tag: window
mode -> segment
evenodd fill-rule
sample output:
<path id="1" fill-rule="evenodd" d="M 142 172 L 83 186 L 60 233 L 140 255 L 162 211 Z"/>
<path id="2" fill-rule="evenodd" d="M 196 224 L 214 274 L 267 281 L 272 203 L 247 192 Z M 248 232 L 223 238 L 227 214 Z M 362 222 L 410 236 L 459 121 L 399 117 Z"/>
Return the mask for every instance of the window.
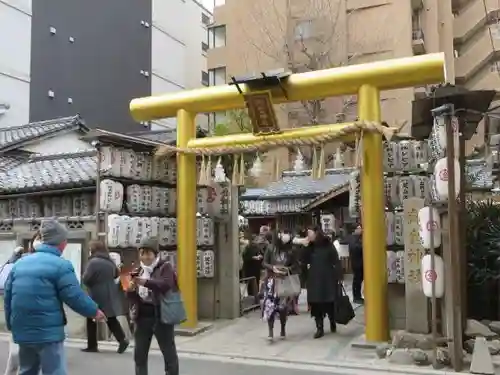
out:
<path id="1" fill-rule="evenodd" d="M 210 24 L 210 18 L 207 14 L 203 13 L 202 13 L 201 18 L 202 20 L 202 24 L 206 25 L 206 26 Z"/>
<path id="2" fill-rule="evenodd" d="M 209 69 L 209 84 L 210 86 L 223 85 L 227 83 L 226 78 L 226 67 L 217 67 L 219 68 Z"/>
<path id="3" fill-rule="evenodd" d="M 224 47 L 226 44 L 226 27 L 225 25 L 221 25 L 219 26 L 215 26 L 208 29 L 208 39 L 209 48 L 213 48 Z"/>
<path id="4" fill-rule="evenodd" d="M 202 52 L 205 53 L 207 52 L 209 47 L 207 43 L 203 42 L 201 42 L 201 44 Z"/>
<path id="5" fill-rule="evenodd" d="M 202 73 L 202 77 L 201 82 L 204 86 L 209 86 L 209 73 L 205 71 L 200 72 Z"/>
<path id="6" fill-rule="evenodd" d="M 302 21 L 299 21 L 295 26 L 295 39 L 298 40 L 307 39 L 312 37 L 313 31 L 313 27 L 312 20 L 306 20 Z"/>

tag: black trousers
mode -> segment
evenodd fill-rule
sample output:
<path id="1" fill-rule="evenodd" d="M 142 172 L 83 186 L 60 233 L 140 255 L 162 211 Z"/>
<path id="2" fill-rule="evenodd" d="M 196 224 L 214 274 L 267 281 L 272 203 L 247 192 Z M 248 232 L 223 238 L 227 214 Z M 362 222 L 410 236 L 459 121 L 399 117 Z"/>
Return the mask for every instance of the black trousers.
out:
<path id="1" fill-rule="evenodd" d="M 178 358 L 175 341 L 174 325 L 167 325 L 157 321 L 156 317 L 153 316 L 149 317 L 139 317 L 136 322 L 134 335 L 135 339 L 134 357 L 135 365 L 135 375 L 148 375 L 148 356 L 153 335 L 155 336 L 163 356 L 166 375 L 179 375 L 179 367 Z"/>
<path id="2" fill-rule="evenodd" d="M 362 261 L 361 264 L 353 264 L 352 267 L 353 275 L 352 286 L 353 298 L 356 299 L 361 299 L 362 297 L 362 285 L 364 277 L 364 273 Z"/>
<path id="3" fill-rule="evenodd" d="M 97 323 L 92 319 L 87 318 L 86 322 L 87 330 L 87 347 L 91 349 L 97 349 L 98 345 L 97 334 Z M 108 317 L 106 322 L 109 329 L 117 341 L 121 343 L 126 339 L 124 331 L 116 317 Z"/>

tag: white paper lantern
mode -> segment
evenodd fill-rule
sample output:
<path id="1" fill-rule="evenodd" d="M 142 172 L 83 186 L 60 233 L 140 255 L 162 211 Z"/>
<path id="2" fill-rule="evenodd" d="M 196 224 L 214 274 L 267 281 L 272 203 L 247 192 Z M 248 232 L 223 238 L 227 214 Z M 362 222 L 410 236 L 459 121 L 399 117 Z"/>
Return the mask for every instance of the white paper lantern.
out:
<path id="1" fill-rule="evenodd" d="M 412 182 L 413 180 L 414 190 L 414 197 L 421 198 L 419 199 L 424 199 L 424 201 L 428 201 L 430 197 L 430 181 L 428 177 L 427 176 L 423 176 L 413 175 L 415 176 L 411 176 Z"/>
<path id="2" fill-rule="evenodd" d="M 398 158 L 398 144 L 395 142 L 384 142 L 384 148 L 383 161 L 384 171 L 388 172 L 397 170 L 399 165 Z"/>
<path id="3" fill-rule="evenodd" d="M 404 264 L 405 252 L 403 251 L 400 251 L 396 252 L 396 282 L 400 284 L 404 284 L 405 282 L 405 275 Z"/>
<path id="4" fill-rule="evenodd" d="M 387 234 L 386 237 L 386 242 L 388 246 L 390 246 L 394 245 L 395 241 L 394 225 L 395 223 L 394 213 L 392 212 L 387 212 L 385 213 L 386 227 Z"/>
<path id="5" fill-rule="evenodd" d="M 433 281 L 435 284 L 435 297 L 439 298 L 443 297 L 444 293 L 444 263 L 442 258 L 438 255 L 434 255 L 434 270 L 432 269 L 431 264 L 431 255 L 427 254 L 422 258 L 421 265 L 421 271 L 422 283 L 423 291 L 426 297 L 432 297 L 432 287 Z"/>
<path id="6" fill-rule="evenodd" d="M 439 200 L 443 201 L 447 201 L 449 199 L 448 192 L 448 183 L 449 175 L 447 165 L 447 158 L 442 158 L 437 161 L 434 170 L 436 192 Z M 460 190 L 460 166 L 458 160 L 454 158 L 455 189 L 455 198 L 457 198 L 459 194 Z"/>
<path id="7" fill-rule="evenodd" d="M 121 219 L 119 215 L 113 214 L 112 214 L 107 217 L 107 224 L 108 228 L 107 233 L 107 246 L 111 248 L 115 248 L 119 246 L 119 232 L 121 223 Z"/>
<path id="8" fill-rule="evenodd" d="M 399 177 L 397 176 L 393 176 L 395 177 L 386 177 L 384 180 L 385 197 L 387 198 L 389 202 L 393 207 L 397 207 L 401 205 L 398 192 L 399 181 Z"/>
<path id="9" fill-rule="evenodd" d="M 131 218 L 128 216 L 120 216 L 120 223 L 118 235 L 118 246 L 121 248 L 126 248 L 130 246 L 130 242 L 129 241 L 130 237 L 131 225 Z"/>
<path id="10" fill-rule="evenodd" d="M 207 278 L 211 278 L 215 277 L 215 254 L 213 250 L 207 250 L 203 252 L 203 277 Z"/>
<path id="11" fill-rule="evenodd" d="M 118 266 L 122 263 L 121 256 L 119 253 L 115 252 L 109 252 L 109 256 L 111 260 L 115 263 L 116 266 Z"/>
<path id="12" fill-rule="evenodd" d="M 196 255 L 197 278 L 201 278 L 204 276 L 203 267 L 203 251 L 201 250 L 197 250 Z"/>
<path id="13" fill-rule="evenodd" d="M 404 171 L 410 171 L 416 167 L 415 160 L 413 153 L 413 149 L 412 145 L 410 141 L 402 141 L 398 143 L 398 157 L 400 169 Z"/>
<path id="14" fill-rule="evenodd" d="M 396 212 L 394 216 L 394 228 L 395 244 L 398 245 L 404 245 L 404 216 L 403 212 Z"/>
<path id="15" fill-rule="evenodd" d="M 419 233 L 422 245 L 425 249 L 431 249 L 431 230 L 432 232 L 432 236 L 433 244 L 434 248 L 438 248 L 441 244 L 441 231 L 442 231 L 439 214 L 436 208 L 430 207 L 424 207 L 418 211 Z M 432 222 L 431 219 L 431 211 L 432 213 Z"/>
<path id="16" fill-rule="evenodd" d="M 415 159 L 415 164 L 418 166 L 429 162 L 429 150 L 428 143 L 425 141 L 412 141 L 413 154 Z"/>
<path id="17" fill-rule="evenodd" d="M 412 179 L 411 176 L 401 176 L 398 181 L 399 189 L 399 200 L 402 204 L 405 200 L 413 197 L 414 195 L 414 184 Z"/>
<path id="18" fill-rule="evenodd" d="M 397 281 L 397 266 L 396 261 L 397 263 L 397 257 L 395 252 L 393 251 L 386 251 L 387 257 L 387 267 L 388 283 L 396 283 Z"/>

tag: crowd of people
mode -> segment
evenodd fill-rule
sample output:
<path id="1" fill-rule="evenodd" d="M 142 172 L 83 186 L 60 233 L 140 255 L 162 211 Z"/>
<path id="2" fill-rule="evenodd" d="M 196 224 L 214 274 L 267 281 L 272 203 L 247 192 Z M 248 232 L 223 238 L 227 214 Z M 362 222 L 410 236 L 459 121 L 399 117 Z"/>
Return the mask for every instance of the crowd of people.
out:
<path id="1" fill-rule="evenodd" d="M 174 336 L 174 324 L 165 324 L 162 314 L 161 300 L 170 291 L 178 292 L 177 277 L 171 265 L 160 259 L 158 243 L 155 238 L 145 239 L 139 249 L 140 266 L 131 272 L 129 285 L 123 290 L 120 280 L 120 267 L 111 258 L 104 244 L 99 241 L 92 241 L 89 246 L 90 257 L 83 275 L 82 280 L 87 292 L 81 286 L 71 262 L 61 257 L 67 245 L 68 231 L 55 220 L 43 220 L 39 229 L 26 249 L 20 247 L 16 248 L 13 255 L 0 269 L 0 291 L 3 295 L 7 329 L 13 334 L 5 375 L 39 375 L 67 375 L 64 352 L 65 328 L 67 322 L 64 304 L 87 319 L 87 346 L 83 352 L 98 352 L 97 322 L 105 322 L 118 343 L 118 353 L 124 353 L 129 345 L 123 328 L 117 318 L 128 314 L 134 333 L 134 358 L 136 375 L 148 375 L 148 356 L 153 335 L 157 340 L 165 362 L 165 373 L 169 375 L 179 375 L 179 368 Z M 125 311 L 130 306 L 130 313 Z"/>
<path id="2" fill-rule="evenodd" d="M 293 275 L 299 275 L 301 287 L 307 289 L 307 302 L 309 311 L 317 326 L 313 338 L 321 338 L 325 335 L 324 320 L 328 316 L 330 332 L 336 332 L 336 301 L 342 294 L 343 269 L 339 257 L 337 247 L 341 244 L 349 246 L 349 255 L 353 276 L 352 287 L 354 303 L 363 304 L 362 290 L 363 276 L 362 230 L 359 224 L 351 234 L 346 231 L 342 236 L 326 235 L 319 227 L 314 226 L 304 230 L 299 230 L 294 234 L 288 230 L 273 231 L 267 226 L 261 226 L 259 234 L 243 234 L 240 242 L 241 270 L 240 276 L 247 284 L 248 295 L 260 300 L 263 320 L 267 321 L 269 341 L 273 341 L 275 336 L 274 331 L 276 321 L 279 321 L 279 335 L 282 340 L 286 337 L 286 327 L 288 316 L 298 314 L 298 295 L 282 297 L 276 289 L 280 279 Z"/>
<path id="3" fill-rule="evenodd" d="M 98 352 L 97 322 L 105 322 L 118 343 L 117 353 L 124 353 L 130 344 L 118 317 L 126 315 L 135 341 L 134 351 L 135 375 L 148 375 L 148 356 L 153 335 L 157 341 L 163 356 L 166 375 L 179 375 L 179 365 L 175 341 L 174 324 L 166 323 L 162 316 L 165 295 L 170 292 L 179 293 L 177 277 L 170 263 L 160 260 L 158 241 L 154 238 L 147 238 L 141 244 L 138 251 L 140 266 L 130 271 L 128 284 L 125 289 L 120 280 L 120 265 L 116 264 L 102 241 L 91 241 L 89 245 L 90 256 L 82 277 L 83 290 L 71 262 L 61 257 L 68 243 L 68 230 L 55 220 L 50 219 L 41 221 L 40 228 L 26 248 L 17 247 L 12 256 L 0 269 L 0 292 L 3 296 L 7 329 L 13 334 L 6 374 L 35 375 L 67 375 L 64 352 L 65 328 L 67 322 L 64 305 L 86 318 L 87 344 L 83 352 Z M 275 231 L 263 226 L 259 234 L 241 240 L 241 276 L 248 280 L 248 293 L 261 301 L 262 319 L 267 322 L 269 341 L 274 340 L 276 323 L 279 322 L 279 338 L 286 339 L 288 317 L 298 313 L 299 292 L 306 287 L 309 311 L 316 324 L 315 339 L 325 335 L 324 320 L 328 316 L 330 332 L 336 332 L 338 299 L 342 292 L 343 271 L 336 247 L 338 242 L 348 244 L 354 277 L 352 286 L 355 302 L 363 303 L 361 291 L 363 276 L 362 231 L 359 225 L 353 233 L 340 238 L 325 235 L 320 227 L 311 227 L 294 234 L 287 230 Z M 288 286 L 298 292 L 285 294 L 282 290 L 285 278 L 292 283 Z M 300 285 L 292 285 L 295 278 Z"/>

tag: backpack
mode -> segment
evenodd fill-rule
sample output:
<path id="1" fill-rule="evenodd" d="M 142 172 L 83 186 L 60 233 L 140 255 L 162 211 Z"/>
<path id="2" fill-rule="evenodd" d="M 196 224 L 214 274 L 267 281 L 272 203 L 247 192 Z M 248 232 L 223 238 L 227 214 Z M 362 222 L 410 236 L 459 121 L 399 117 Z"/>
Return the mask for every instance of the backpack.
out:
<path id="1" fill-rule="evenodd" d="M 12 269 L 15 263 L 11 263 L 7 262 L 0 267 L 0 293 L 3 294 L 5 288 L 5 284 Z"/>

